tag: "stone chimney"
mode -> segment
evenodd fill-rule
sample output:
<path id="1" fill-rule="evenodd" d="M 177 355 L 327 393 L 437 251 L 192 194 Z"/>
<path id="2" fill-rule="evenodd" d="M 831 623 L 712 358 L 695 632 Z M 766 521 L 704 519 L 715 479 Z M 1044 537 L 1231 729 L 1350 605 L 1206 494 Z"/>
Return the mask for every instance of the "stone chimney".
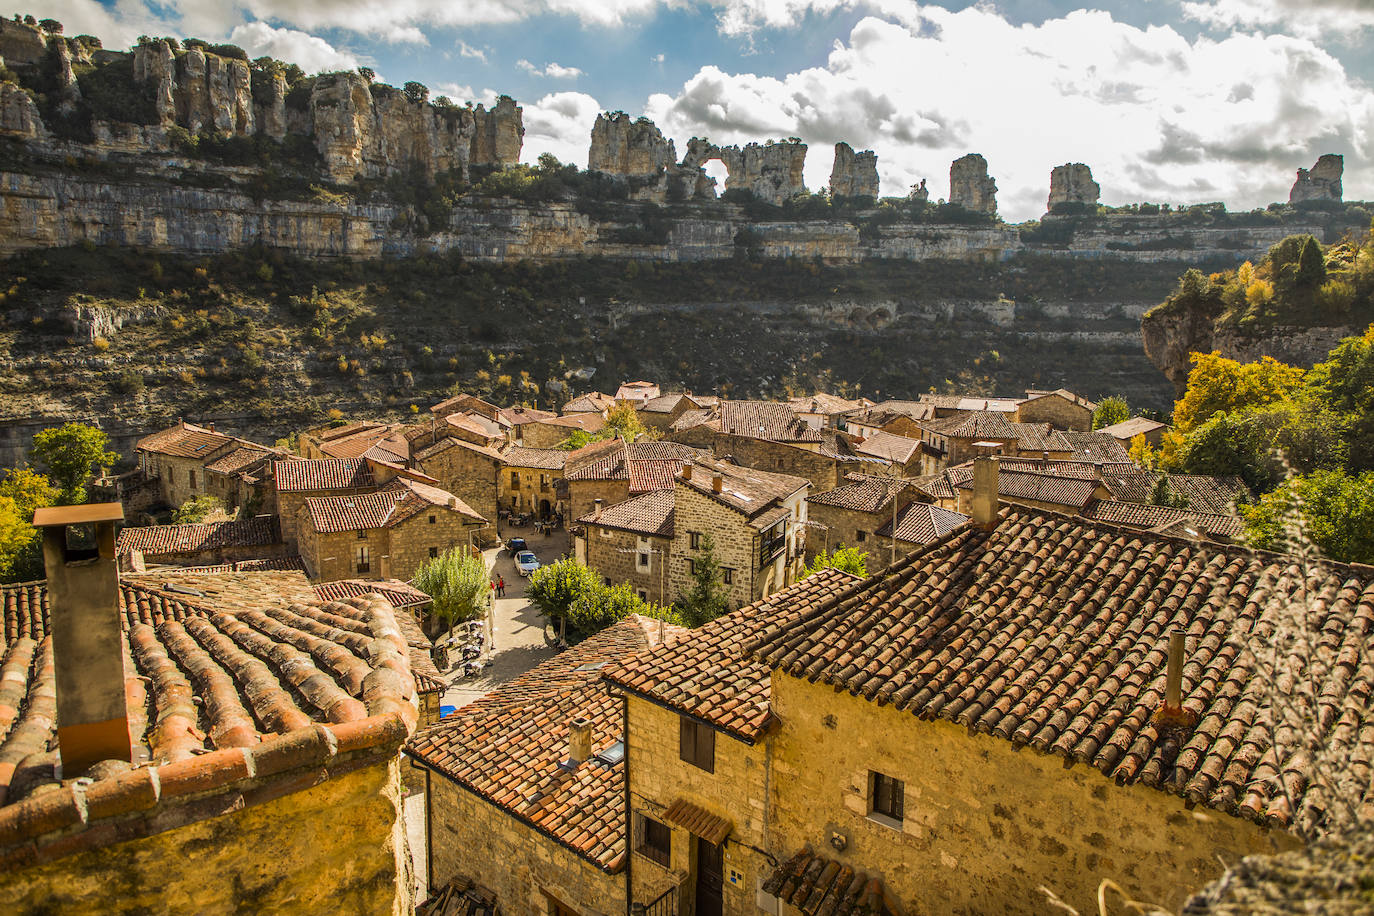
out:
<path id="1" fill-rule="evenodd" d="M 721 493 L 723 489 L 723 476 L 719 473 L 715 473 L 712 478 L 712 491 L 717 494 Z"/>
<path id="2" fill-rule="evenodd" d="M 596 498 L 594 501 L 594 519 L 598 519 L 601 517 L 603 508 L 603 498 Z"/>
<path id="3" fill-rule="evenodd" d="M 453 496 L 450 496 L 447 501 L 448 508 L 457 510 L 457 498 Z"/>
<path id="4" fill-rule="evenodd" d="M 576 717 L 569 723 L 569 748 L 568 759 L 571 764 L 579 764 L 591 757 L 591 732 L 592 724 L 590 720 L 584 717 Z"/>
<path id="5" fill-rule="evenodd" d="M 974 458 L 973 471 L 972 519 L 975 524 L 990 531 L 996 527 L 998 519 L 998 459 L 990 456 Z"/>
<path id="6" fill-rule="evenodd" d="M 115 523 L 124 520 L 120 503 L 41 508 L 34 513 L 33 525 L 41 529 L 50 613 L 50 631 L 55 665 L 58 745 L 65 779 L 79 775 L 98 762 L 113 759 L 132 761 L 132 745 L 125 701 L 126 674 L 121 644 L 121 615 L 119 607 L 119 583 L 115 552 Z M 73 545 L 74 530 L 86 527 L 94 530 L 94 546 Z"/>
<path id="7" fill-rule="evenodd" d="M 692 478 L 693 468 L 693 463 L 690 461 L 685 461 L 682 466 L 681 473 L 682 479 L 689 482 Z"/>

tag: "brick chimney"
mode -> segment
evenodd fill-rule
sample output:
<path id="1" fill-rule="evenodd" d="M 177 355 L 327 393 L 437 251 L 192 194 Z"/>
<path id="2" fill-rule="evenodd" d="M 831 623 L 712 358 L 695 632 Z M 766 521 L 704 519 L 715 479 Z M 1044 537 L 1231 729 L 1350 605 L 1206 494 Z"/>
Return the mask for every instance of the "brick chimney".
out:
<path id="1" fill-rule="evenodd" d="M 569 750 L 568 759 L 571 764 L 579 764 L 591 757 L 591 732 L 592 724 L 590 720 L 584 717 L 576 717 L 569 723 Z"/>
<path id="2" fill-rule="evenodd" d="M 34 513 L 33 525 L 41 529 L 50 613 L 50 630 L 55 664 L 58 745 L 65 779 L 82 774 L 97 762 L 113 759 L 131 761 L 132 745 L 125 701 L 125 669 L 121 644 L 121 615 L 119 607 L 119 583 L 115 552 L 115 523 L 124 520 L 120 503 L 41 508 Z M 94 529 L 94 548 L 73 545 L 73 529 L 87 526 Z"/>
<path id="3" fill-rule="evenodd" d="M 1183 630 L 1173 629 L 1168 632 L 1169 642 L 1166 672 L 1165 694 L 1163 702 L 1156 710 L 1151 720 L 1154 725 L 1162 730 L 1172 730 L 1183 732 L 1190 730 L 1197 724 L 1198 716 L 1195 712 L 1185 709 L 1182 702 L 1182 684 L 1186 638 Z"/>
<path id="4" fill-rule="evenodd" d="M 998 519 L 998 458 L 989 456 L 976 457 L 973 462 L 973 472 L 972 519 L 975 524 L 987 530 L 991 530 L 996 527 Z"/>
<path id="5" fill-rule="evenodd" d="M 719 473 L 715 473 L 712 478 L 712 491 L 717 494 L 721 493 L 723 489 L 723 476 Z"/>
<path id="6" fill-rule="evenodd" d="M 689 481 L 692 479 L 693 467 L 693 462 L 689 461 L 685 461 L 682 466 L 681 471 L 682 480 Z"/>

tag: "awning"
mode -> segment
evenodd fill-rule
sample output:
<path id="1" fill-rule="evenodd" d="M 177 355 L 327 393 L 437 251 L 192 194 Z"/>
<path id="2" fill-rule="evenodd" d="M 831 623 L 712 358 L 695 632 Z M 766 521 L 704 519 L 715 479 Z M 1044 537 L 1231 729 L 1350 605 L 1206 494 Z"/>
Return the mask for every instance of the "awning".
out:
<path id="1" fill-rule="evenodd" d="M 723 818 L 714 815 L 680 797 L 672 803 L 664 814 L 666 820 L 715 845 L 719 845 L 731 832 L 732 824 Z"/>

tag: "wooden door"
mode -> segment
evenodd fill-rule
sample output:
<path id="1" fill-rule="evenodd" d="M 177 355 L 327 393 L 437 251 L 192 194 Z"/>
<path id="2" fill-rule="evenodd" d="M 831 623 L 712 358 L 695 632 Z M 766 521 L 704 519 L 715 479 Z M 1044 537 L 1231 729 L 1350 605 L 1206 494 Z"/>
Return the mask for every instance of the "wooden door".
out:
<path id="1" fill-rule="evenodd" d="M 700 837 L 695 837 L 697 868 L 695 888 L 695 916 L 723 916 L 723 857 L 721 848 Z"/>

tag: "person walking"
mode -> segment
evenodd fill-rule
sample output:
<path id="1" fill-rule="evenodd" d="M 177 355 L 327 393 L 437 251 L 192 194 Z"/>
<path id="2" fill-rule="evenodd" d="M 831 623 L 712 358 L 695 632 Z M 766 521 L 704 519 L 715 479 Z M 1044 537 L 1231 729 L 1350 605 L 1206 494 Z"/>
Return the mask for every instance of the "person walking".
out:
<path id="1" fill-rule="evenodd" d="M 505 584 L 503 575 L 498 577 L 496 589 L 497 589 L 497 597 L 504 598 L 505 596 Z"/>

